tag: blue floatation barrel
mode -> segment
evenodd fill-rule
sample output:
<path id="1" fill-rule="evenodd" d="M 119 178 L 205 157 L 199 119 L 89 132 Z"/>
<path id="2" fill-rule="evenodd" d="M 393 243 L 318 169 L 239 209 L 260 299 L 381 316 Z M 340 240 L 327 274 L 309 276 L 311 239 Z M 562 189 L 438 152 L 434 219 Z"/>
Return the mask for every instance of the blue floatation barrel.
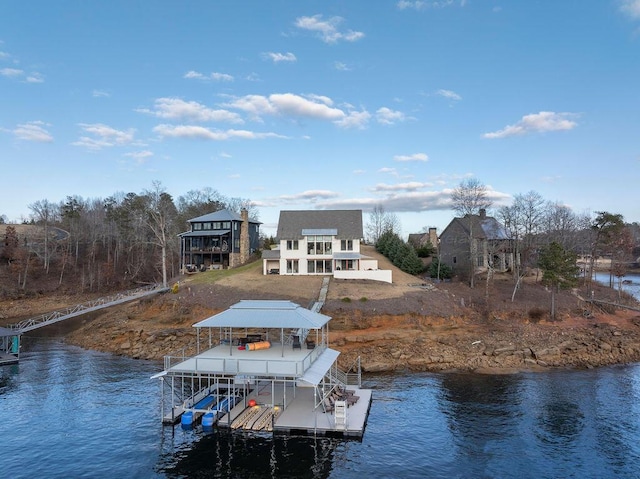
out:
<path id="1" fill-rule="evenodd" d="M 188 426 L 188 427 L 192 426 L 193 420 L 193 411 L 188 411 L 184 412 L 181 418 L 181 425 L 184 426 Z"/>
<path id="2" fill-rule="evenodd" d="M 214 413 L 212 412 L 208 412 L 206 413 L 205 413 L 202 419 L 202 426 L 205 427 L 212 427 L 214 422 Z"/>

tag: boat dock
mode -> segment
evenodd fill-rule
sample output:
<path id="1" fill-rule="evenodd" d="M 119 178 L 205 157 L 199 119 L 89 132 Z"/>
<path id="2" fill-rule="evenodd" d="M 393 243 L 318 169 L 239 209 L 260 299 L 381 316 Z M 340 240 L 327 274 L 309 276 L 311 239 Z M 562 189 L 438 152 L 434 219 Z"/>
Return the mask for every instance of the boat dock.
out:
<path id="1" fill-rule="evenodd" d="M 162 419 L 164 424 L 181 424 L 191 427 L 205 418 L 217 427 L 235 430 L 267 431 L 275 433 L 321 435 L 362 438 L 372 401 L 372 391 L 361 387 L 359 359 L 345 373 L 336 366 L 339 352 L 328 347 L 328 327 L 329 317 L 287 301 L 241 301 L 227 310 L 197 323 L 198 353 L 193 357 L 165 356 L 165 370 L 152 377 L 162 381 Z"/>
<path id="2" fill-rule="evenodd" d="M 0 365 L 14 364 L 19 362 L 20 344 L 20 332 L 15 330 L 15 329 L 0 327 Z"/>

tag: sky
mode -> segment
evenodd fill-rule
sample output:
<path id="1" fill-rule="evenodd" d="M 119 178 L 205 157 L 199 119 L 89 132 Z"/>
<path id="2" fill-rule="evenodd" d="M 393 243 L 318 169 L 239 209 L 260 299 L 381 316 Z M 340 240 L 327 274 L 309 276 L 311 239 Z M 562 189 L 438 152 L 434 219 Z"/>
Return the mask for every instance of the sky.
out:
<path id="1" fill-rule="evenodd" d="M 279 211 L 305 209 L 363 209 L 365 224 L 374 206 L 397 215 L 405 236 L 432 226 L 441 231 L 455 215 L 450 202 L 451 190 L 470 177 L 486 185 L 495 207 L 511 203 L 513 196 L 533 191 L 582 215 L 602 211 L 622 214 L 627 222 L 640 221 L 640 0 L 404 0 L 296 1 L 292 0 L 148 1 L 3 1 L 0 17 L 0 204 L 0 211 L 11 223 L 30 217 L 29 205 L 43 199 L 57 203 L 71 196 L 102 199 L 120 192 L 142 193 L 157 182 L 176 199 L 190 191 L 210 187 L 226 197 L 252 200 L 266 234 L 275 234 Z"/>

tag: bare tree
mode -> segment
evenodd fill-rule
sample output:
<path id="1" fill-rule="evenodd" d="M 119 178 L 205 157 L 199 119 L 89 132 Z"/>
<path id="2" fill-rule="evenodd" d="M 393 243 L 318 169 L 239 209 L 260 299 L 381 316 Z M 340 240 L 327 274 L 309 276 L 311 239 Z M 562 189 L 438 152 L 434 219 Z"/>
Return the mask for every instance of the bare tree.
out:
<path id="1" fill-rule="evenodd" d="M 56 220 L 58 213 L 58 209 L 56 205 L 45 199 L 43 200 L 39 200 L 29 205 L 29 209 L 31 210 L 36 223 L 42 225 L 44 229 L 44 241 L 43 262 L 43 266 L 47 273 L 49 272 L 50 260 L 50 246 L 49 229 L 52 223 Z"/>
<path id="2" fill-rule="evenodd" d="M 175 217 L 177 213 L 175 206 L 171 197 L 165 190 L 157 180 L 152 183 L 152 189 L 144 192 L 147 202 L 147 211 L 148 215 L 147 224 L 152 231 L 155 238 L 155 244 L 161 248 L 162 276 L 163 286 L 167 287 L 168 282 L 167 275 L 167 254 L 169 246 L 169 235 L 171 227 L 171 222 Z"/>
<path id="3" fill-rule="evenodd" d="M 400 222 L 396 214 L 387 212 L 381 204 L 377 204 L 370 213 L 370 220 L 366 227 L 366 233 L 369 241 L 375 244 L 382 235 L 386 232 L 391 232 L 399 235 L 401 228 Z"/>

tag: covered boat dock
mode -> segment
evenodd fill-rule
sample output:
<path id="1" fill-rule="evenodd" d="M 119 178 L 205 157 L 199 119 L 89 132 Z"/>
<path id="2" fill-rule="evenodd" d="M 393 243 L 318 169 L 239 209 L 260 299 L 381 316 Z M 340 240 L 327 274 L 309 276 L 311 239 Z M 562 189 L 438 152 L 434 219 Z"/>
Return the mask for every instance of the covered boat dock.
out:
<path id="1" fill-rule="evenodd" d="M 338 351 L 329 348 L 328 329 L 330 317 L 304 308 L 289 301 L 249 301 L 245 300 L 218 314 L 197 323 L 197 354 L 191 357 L 165 356 L 165 370 L 153 376 L 162 380 L 163 400 L 163 423 L 174 424 L 179 421 L 190 426 L 202 417 L 212 418 L 217 426 L 234 429 L 354 437 L 362 437 L 372 400 L 371 390 L 362 389 L 359 360 L 346 371 L 341 371 L 337 366 Z M 203 402 L 208 396 L 214 399 Z"/>

